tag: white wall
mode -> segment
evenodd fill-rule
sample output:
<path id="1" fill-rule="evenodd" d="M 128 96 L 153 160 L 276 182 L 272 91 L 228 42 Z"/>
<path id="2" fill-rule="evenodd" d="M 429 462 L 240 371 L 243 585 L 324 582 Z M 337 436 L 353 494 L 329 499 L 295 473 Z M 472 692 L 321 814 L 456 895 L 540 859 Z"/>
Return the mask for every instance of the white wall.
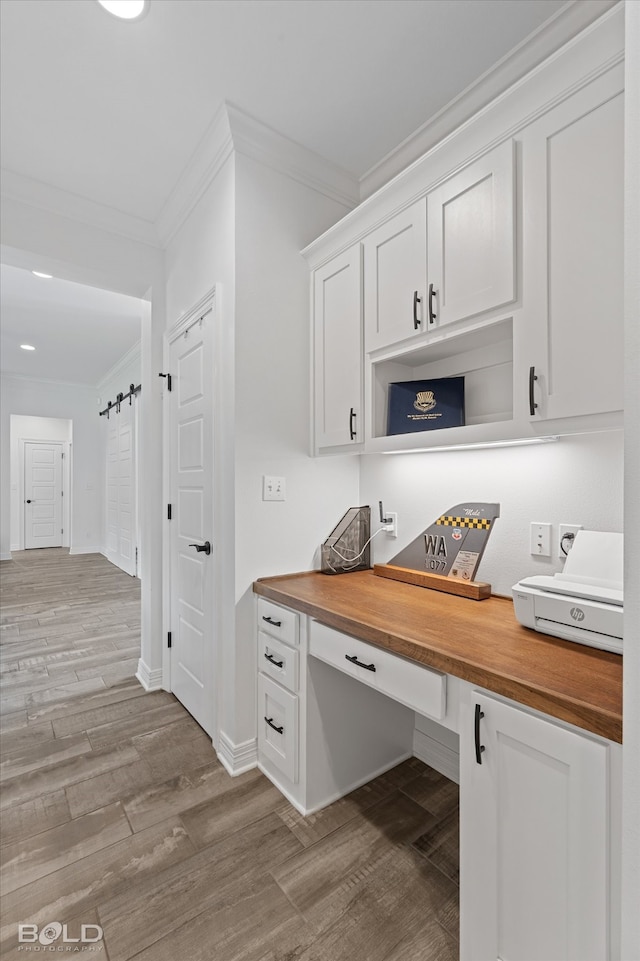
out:
<path id="1" fill-rule="evenodd" d="M 625 14 L 626 39 L 625 88 L 625 386 L 625 527 L 628 533 L 625 544 L 625 634 L 623 710 L 623 852 L 621 904 L 622 910 L 622 959 L 640 958 L 640 792 L 640 590 L 640 551 L 637 534 L 640 527 L 640 307 L 640 3 L 626 3 Z"/>
<path id="2" fill-rule="evenodd" d="M 71 549 L 72 553 L 96 552 L 102 550 L 102 528 L 104 456 L 99 422 L 96 389 L 79 386 L 6 377 L 2 384 L 1 441 L 4 465 L 0 494 L 2 502 L 2 556 L 9 553 L 10 513 L 10 482 L 9 459 L 10 447 L 10 415 L 70 419 L 73 423 Z"/>
<path id="3" fill-rule="evenodd" d="M 72 441 L 72 420 L 16 415 L 10 415 L 11 528 L 10 541 L 11 551 L 23 549 L 24 541 L 24 514 L 22 509 L 21 496 L 24 492 L 24 449 L 21 442 L 28 441 L 60 441 L 66 445 L 64 449 L 68 455 L 70 451 L 69 445 Z M 68 468 L 70 459 L 67 455 L 62 476 L 64 494 L 63 499 L 62 524 L 63 529 L 62 546 L 70 546 L 70 519 L 69 515 L 70 491 Z"/>
<path id="4" fill-rule="evenodd" d="M 398 512 L 399 536 L 395 541 L 382 532 L 373 542 L 373 556 L 376 563 L 385 563 L 449 508 L 463 501 L 484 501 L 501 503 L 501 514 L 492 531 L 476 579 L 491 583 L 495 593 L 511 596 L 511 587 L 522 577 L 537 574 L 549 574 L 561 569 L 562 563 L 556 556 L 555 543 L 560 522 L 582 524 L 585 529 L 619 531 L 623 530 L 623 436 L 621 430 L 603 433 L 568 436 L 554 443 L 524 447 L 433 453 L 366 456 L 362 458 L 361 489 L 362 501 L 376 507 L 381 498 L 386 510 Z M 531 521 L 550 522 L 553 526 L 553 557 L 547 558 L 532 557 L 529 552 L 529 526 Z"/>
<path id="5" fill-rule="evenodd" d="M 236 172 L 237 219 L 236 226 L 236 582 L 235 696 L 243 708 L 237 712 L 233 739 L 239 743 L 255 735 L 255 654 L 252 582 L 258 577 L 316 567 L 318 548 L 347 508 L 358 503 L 358 457 L 351 456 L 317 459 L 309 457 L 310 377 L 309 275 L 307 265 L 298 251 L 347 211 L 341 204 L 248 157 L 239 154 Z M 262 501 L 262 477 L 266 474 L 286 477 L 286 499 L 283 503 Z"/>

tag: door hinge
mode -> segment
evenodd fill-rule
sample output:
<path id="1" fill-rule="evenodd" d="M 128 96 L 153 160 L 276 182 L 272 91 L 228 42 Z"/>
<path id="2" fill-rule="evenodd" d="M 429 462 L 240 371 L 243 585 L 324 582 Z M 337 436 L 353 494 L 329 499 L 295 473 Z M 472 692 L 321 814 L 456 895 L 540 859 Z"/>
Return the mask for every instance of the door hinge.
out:
<path id="1" fill-rule="evenodd" d="M 159 376 L 167 379 L 167 387 L 169 392 L 171 392 L 172 388 L 172 375 L 169 373 L 164 373 L 160 372 Z"/>
<path id="2" fill-rule="evenodd" d="M 167 644 L 168 648 L 172 648 L 172 633 L 170 630 L 167 634 Z"/>
<path id="3" fill-rule="evenodd" d="M 167 508 L 167 519 L 170 520 L 172 519 L 172 505 L 168 503 Z"/>

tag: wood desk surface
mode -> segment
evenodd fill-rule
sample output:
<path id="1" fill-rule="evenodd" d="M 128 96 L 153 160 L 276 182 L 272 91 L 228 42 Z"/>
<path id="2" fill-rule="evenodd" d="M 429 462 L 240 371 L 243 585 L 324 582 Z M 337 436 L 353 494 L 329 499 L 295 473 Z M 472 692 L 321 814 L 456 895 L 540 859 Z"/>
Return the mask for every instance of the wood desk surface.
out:
<path id="1" fill-rule="evenodd" d="M 510 599 L 493 597 L 479 602 L 393 581 L 366 571 L 331 576 L 314 571 L 259 579 L 254 583 L 253 592 L 309 615 L 334 628 L 514 700 L 614 741 L 622 742 L 622 656 L 564 641 L 526 629 L 517 622 Z"/>

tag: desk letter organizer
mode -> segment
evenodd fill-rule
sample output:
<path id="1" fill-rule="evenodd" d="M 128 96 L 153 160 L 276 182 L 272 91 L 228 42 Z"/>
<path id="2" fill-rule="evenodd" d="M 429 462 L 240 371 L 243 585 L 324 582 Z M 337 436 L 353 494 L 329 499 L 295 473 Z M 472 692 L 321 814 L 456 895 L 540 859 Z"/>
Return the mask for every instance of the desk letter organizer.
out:
<path id="1" fill-rule="evenodd" d="M 328 574 L 338 574 L 370 568 L 370 506 L 352 507 L 344 515 L 321 547 L 321 572 Z"/>

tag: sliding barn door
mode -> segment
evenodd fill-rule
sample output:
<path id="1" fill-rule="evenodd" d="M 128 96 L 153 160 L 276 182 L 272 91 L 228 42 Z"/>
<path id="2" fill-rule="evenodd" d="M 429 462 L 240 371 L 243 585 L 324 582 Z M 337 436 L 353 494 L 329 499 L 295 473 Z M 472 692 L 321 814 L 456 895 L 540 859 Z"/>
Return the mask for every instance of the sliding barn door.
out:
<path id="1" fill-rule="evenodd" d="M 121 406 L 119 414 L 115 410 L 110 412 L 108 424 L 107 479 L 107 556 L 109 560 L 130 575 L 137 575 L 136 553 L 137 531 L 136 508 L 136 456 L 135 401 L 130 405 L 126 400 Z"/>

